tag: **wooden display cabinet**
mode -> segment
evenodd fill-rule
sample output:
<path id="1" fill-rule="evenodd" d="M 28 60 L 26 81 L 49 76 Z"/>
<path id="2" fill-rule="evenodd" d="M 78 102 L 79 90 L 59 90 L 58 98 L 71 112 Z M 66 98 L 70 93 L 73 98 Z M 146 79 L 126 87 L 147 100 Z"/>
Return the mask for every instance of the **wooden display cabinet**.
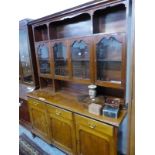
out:
<path id="1" fill-rule="evenodd" d="M 20 124 L 24 125 L 24 126 L 29 128 L 31 125 L 30 120 L 28 107 L 27 102 L 27 93 L 30 92 L 31 92 L 39 87 L 39 83 L 38 78 L 36 64 L 35 52 L 34 48 L 32 31 L 32 27 L 27 25 L 28 22 L 32 20 L 28 19 L 24 19 L 19 22 L 19 101 L 21 105 L 20 104 L 19 111 L 19 116 Z"/>
<path id="2" fill-rule="evenodd" d="M 33 32 L 35 40 L 36 53 L 38 60 L 39 76 L 54 79 L 71 81 L 77 83 L 88 84 L 92 84 L 94 83 L 101 86 L 120 89 L 125 89 L 126 51 L 126 10 L 127 12 L 125 1 L 105 5 L 104 7 L 99 6 L 98 8 L 93 7 L 82 11 L 78 11 L 74 14 L 69 12 L 68 15 L 62 16 L 59 17 L 59 14 L 55 15 L 56 17 L 51 16 L 51 18 L 45 18 L 45 21 L 40 23 L 40 21 L 36 22 L 32 22 Z M 104 60 L 100 58 L 98 53 L 103 53 L 99 55 L 105 56 Z M 41 51 L 44 53 L 41 56 Z M 60 57 L 57 57 L 59 53 Z"/>
<path id="3" fill-rule="evenodd" d="M 123 107 L 125 103 L 126 79 L 126 64 L 127 38 L 128 29 L 127 28 L 128 2 L 125 0 L 120 0 L 106 1 L 103 0 L 99 1 L 94 1 L 48 16 L 32 21 L 28 25 L 32 26 L 34 40 L 35 50 L 37 61 L 40 90 L 29 94 L 29 98 L 40 100 L 41 103 L 35 104 L 30 102 L 30 111 L 35 133 L 62 150 L 70 154 L 79 155 L 117 155 L 117 130 L 125 115 L 125 113 L 121 113 L 118 119 L 110 118 L 101 115 L 97 116 L 89 113 L 82 100 L 78 101 L 80 97 L 88 96 L 88 85 L 93 84 L 97 85 L 97 97 L 99 96 L 119 98 L 123 101 L 121 107 Z M 39 117 L 41 117 L 41 122 Z"/>

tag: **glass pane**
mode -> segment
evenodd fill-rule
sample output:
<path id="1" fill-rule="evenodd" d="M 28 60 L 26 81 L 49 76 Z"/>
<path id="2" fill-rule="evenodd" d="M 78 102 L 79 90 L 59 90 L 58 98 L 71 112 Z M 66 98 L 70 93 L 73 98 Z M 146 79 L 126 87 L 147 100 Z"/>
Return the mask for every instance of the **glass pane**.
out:
<path id="1" fill-rule="evenodd" d="M 88 46 L 85 42 L 81 40 L 82 41 L 75 41 L 72 46 L 72 60 L 75 60 L 73 59 L 78 60 L 76 59 L 83 60 L 89 60 L 89 51 Z"/>
<path id="2" fill-rule="evenodd" d="M 102 38 L 99 43 L 98 43 L 96 48 L 97 60 L 97 79 L 99 80 L 115 82 L 120 83 L 121 81 L 121 68 L 122 50 L 122 46 L 121 42 L 120 42 L 113 37 L 109 37 L 111 38 Z"/>
<path id="3" fill-rule="evenodd" d="M 89 61 L 72 61 L 73 71 L 73 77 L 85 79 L 88 79 L 89 77 Z"/>
<path id="4" fill-rule="evenodd" d="M 21 31 L 20 29 L 19 38 L 19 47 L 20 57 L 21 67 L 22 65 L 23 80 L 24 82 L 33 83 L 32 77 L 32 73 L 30 60 L 29 51 L 28 44 L 27 31 L 23 29 Z"/>
<path id="5" fill-rule="evenodd" d="M 20 60 L 19 63 L 19 81 L 22 81 L 22 68 Z"/>
<path id="6" fill-rule="evenodd" d="M 66 46 L 63 45 L 63 43 L 55 43 L 54 48 L 53 46 L 54 55 L 55 69 L 55 73 L 56 75 L 67 76 L 68 74 L 68 70 L 67 66 L 68 62 L 67 59 Z"/>
<path id="7" fill-rule="evenodd" d="M 73 77 L 81 78 L 84 79 L 88 79 L 90 77 L 89 68 L 89 50 L 88 46 L 85 42 L 81 40 L 82 41 L 75 41 L 72 45 L 71 49 L 72 53 L 72 65 Z"/>
<path id="8" fill-rule="evenodd" d="M 39 62 L 40 72 L 44 74 L 49 74 L 50 72 L 50 67 L 49 56 L 49 52 L 48 48 L 46 44 L 40 44 L 38 47 L 37 53 L 38 51 L 38 56 Z"/>

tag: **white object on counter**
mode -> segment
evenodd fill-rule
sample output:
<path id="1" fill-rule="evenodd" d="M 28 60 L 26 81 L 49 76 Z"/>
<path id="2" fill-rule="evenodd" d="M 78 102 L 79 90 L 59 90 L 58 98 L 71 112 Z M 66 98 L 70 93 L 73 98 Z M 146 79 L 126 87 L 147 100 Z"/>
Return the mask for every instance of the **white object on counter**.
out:
<path id="1" fill-rule="evenodd" d="M 92 103 L 88 106 L 88 111 L 93 114 L 98 115 L 100 115 L 101 114 L 101 110 L 102 106 L 98 104 Z"/>

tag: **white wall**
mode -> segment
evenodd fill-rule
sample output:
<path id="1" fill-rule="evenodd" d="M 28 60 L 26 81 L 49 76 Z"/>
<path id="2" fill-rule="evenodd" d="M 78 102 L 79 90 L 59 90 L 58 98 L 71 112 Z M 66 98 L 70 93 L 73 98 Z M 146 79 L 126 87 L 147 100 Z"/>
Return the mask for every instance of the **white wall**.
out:
<path id="1" fill-rule="evenodd" d="M 21 20 L 26 18 L 35 19 L 39 18 L 55 13 L 59 11 L 62 11 L 69 8 L 85 3 L 90 1 L 92 0 L 40 0 L 42 1 L 36 0 L 28 0 L 24 1 L 20 1 L 18 5 L 20 6 L 18 10 L 19 10 L 18 16 L 18 20 Z"/>

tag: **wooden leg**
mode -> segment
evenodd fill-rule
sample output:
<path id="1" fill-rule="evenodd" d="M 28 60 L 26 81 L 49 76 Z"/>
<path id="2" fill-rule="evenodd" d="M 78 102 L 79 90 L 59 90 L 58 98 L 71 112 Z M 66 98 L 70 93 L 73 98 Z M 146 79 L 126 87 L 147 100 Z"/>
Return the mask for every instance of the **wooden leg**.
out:
<path id="1" fill-rule="evenodd" d="M 35 136 L 37 135 L 31 132 L 33 138 L 37 137 Z"/>

